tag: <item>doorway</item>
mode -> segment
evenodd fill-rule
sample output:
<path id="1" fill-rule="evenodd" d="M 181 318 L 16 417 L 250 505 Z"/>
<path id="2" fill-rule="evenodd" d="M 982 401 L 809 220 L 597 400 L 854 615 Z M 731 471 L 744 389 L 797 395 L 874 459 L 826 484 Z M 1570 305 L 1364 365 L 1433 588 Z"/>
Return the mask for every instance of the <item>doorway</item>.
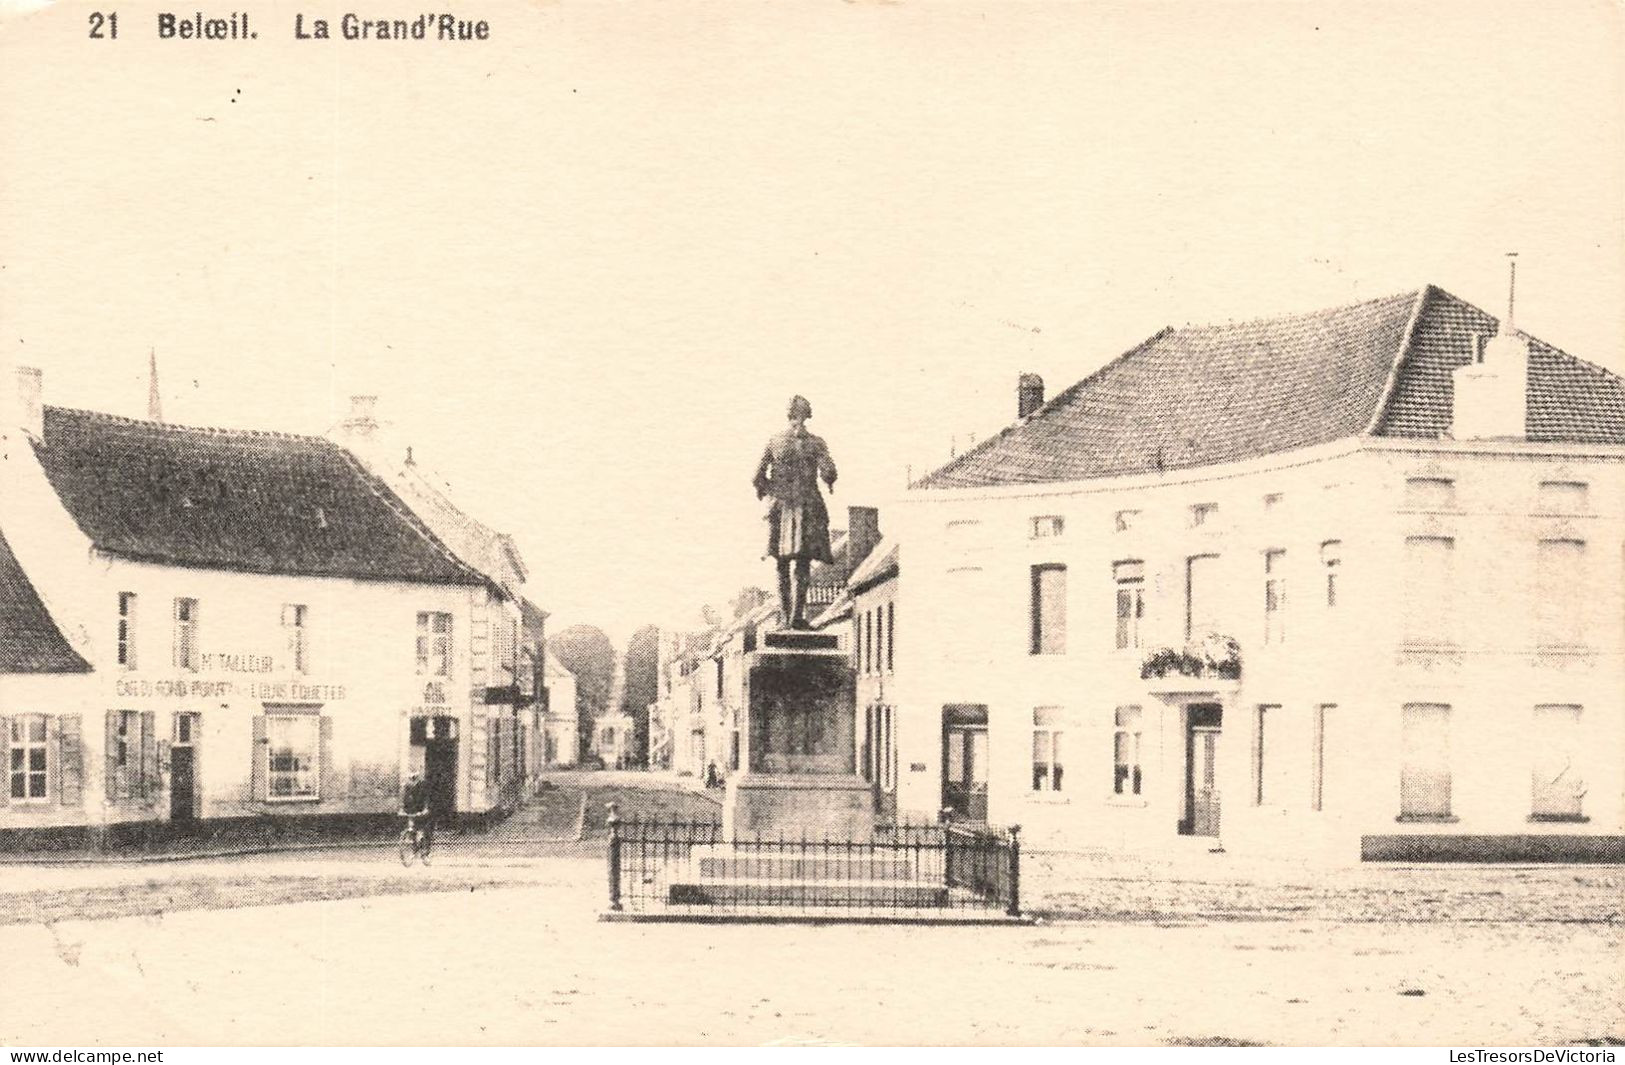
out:
<path id="1" fill-rule="evenodd" d="M 987 706 L 980 704 L 954 704 L 943 707 L 943 769 L 942 808 L 956 818 L 981 822 L 986 820 L 988 809 L 988 749 Z"/>
<path id="2" fill-rule="evenodd" d="M 200 715 L 194 712 L 175 712 L 170 752 L 170 820 L 176 822 L 189 822 L 195 819 L 197 812 L 197 774 L 196 741 Z"/>
<path id="3" fill-rule="evenodd" d="M 1220 792 L 1217 782 L 1216 759 L 1222 727 L 1222 707 L 1216 704 L 1193 704 L 1187 708 L 1186 747 L 1186 816 L 1180 825 L 1180 833 L 1195 836 L 1218 837 L 1220 829 Z"/>
<path id="4" fill-rule="evenodd" d="M 893 728 L 894 710 L 890 705 L 876 704 L 866 708 L 864 740 L 861 755 L 861 769 L 864 780 L 870 785 L 872 806 L 875 813 L 889 817 L 896 815 L 895 743 Z"/>
<path id="5" fill-rule="evenodd" d="M 411 742 L 414 748 L 412 762 L 413 767 L 421 766 L 430 811 L 439 819 L 456 813 L 457 806 L 458 760 L 458 720 L 450 716 L 413 717 L 411 724 Z"/>

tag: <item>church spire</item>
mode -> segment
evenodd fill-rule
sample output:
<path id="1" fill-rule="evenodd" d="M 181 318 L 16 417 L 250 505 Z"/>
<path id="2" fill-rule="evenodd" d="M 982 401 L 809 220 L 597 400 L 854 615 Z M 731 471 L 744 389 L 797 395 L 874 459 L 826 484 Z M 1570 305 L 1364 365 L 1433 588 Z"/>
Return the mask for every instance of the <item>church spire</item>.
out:
<path id="1" fill-rule="evenodd" d="M 148 419 L 155 422 L 163 422 L 155 349 L 149 349 L 149 384 L 148 407 Z"/>

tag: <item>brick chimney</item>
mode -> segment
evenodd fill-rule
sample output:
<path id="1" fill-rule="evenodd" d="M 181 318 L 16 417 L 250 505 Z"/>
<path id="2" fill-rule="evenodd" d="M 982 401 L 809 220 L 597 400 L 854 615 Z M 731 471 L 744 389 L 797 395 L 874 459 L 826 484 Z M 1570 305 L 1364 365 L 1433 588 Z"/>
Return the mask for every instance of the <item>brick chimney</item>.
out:
<path id="1" fill-rule="evenodd" d="M 848 510 L 848 538 L 847 571 L 848 577 L 875 548 L 881 538 L 878 507 L 850 506 Z"/>
<path id="2" fill-rule="evenodd" d="M 366 438 L 371 437 L 377 429 L 379 424 L 376 417 L 376 407 L 378 399 L 377 395 L 351 395 L 351 412 L 342 424 L 346 436 Z"/>
<path id="3" fill-rule="evenodd" d="M 1028 417 L 1043 405 L 1045 397 L 1045 387 L 1042 377 L 1033 373 L 1022 373 L 1018 378 L 1017 399 L 1017 420 Z"/>
<path id="4" fill-rule="evenodd" d="M 15 378 L 17 403 L 16 412 L 16 425 L 37 440 L 43 439 L 43 373 L 40 369 L 29 367 L 17 367 Z"/>

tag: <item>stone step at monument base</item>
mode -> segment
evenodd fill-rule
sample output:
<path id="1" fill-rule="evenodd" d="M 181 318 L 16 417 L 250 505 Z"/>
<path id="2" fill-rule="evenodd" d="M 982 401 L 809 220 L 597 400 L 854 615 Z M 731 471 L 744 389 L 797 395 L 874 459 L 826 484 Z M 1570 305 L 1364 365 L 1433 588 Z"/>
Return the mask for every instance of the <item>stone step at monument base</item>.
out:
<path id="1" fill-rule="evenodd" d="M 764 905 L 806 907 L 912 908 L 943 908 L 949 904 L 949 890 L 945 885 L 914 882 L 851 880 L 835 881 L 779 880 L 740 878 L 718 878 L 670 884 L 668 902 L 678 905 Z"/>
<path id="2" fill-rule="evenodd" d="M 778 881 L 879 881 L 892 883 L 922 879 L 918 863 L 906 855 L 867 856 L 834 854 L 767 853 L 702 854 L 692 857 L 691 870 L 694 879 L 760 879 Z"/>

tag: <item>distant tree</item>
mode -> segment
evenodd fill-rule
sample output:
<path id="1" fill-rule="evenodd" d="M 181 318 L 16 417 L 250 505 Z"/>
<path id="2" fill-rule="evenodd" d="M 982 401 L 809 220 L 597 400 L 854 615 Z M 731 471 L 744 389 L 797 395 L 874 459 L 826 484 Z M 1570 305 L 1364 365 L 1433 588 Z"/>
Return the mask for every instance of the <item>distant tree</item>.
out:
<path id="1" fill-rule="evenodd" d="M 658 699 L 659 641 L 659 628 L 649 625 L 638 629 L 629 641 L 624 661 L 624 685 L 621 711 L 630 717 L 633 723 L 632 756 L 638 765 L 646 765 L 649 734 L 649 704 Z"/>
<path id="2" fill-rule="evenodd" d="M 610 639 L 603 631 L 593 625 L 577 625 L 566 629 L 548 639 L 548 647 L 561 664 L 576 676 L 576 711 L 578 722 L 579 756 L 584 759 L 589 752 L 596 718 L 608 709 L 616 668 L 616 654 Z"/>
<path id="3" fill-rule="evenodd" d="M 732 618 L 736 620 L 757 609 L 769 600 L 772 595 L 768 591 L 759 587 L 749 586 L 743 586 L 730 602 Z"/>

